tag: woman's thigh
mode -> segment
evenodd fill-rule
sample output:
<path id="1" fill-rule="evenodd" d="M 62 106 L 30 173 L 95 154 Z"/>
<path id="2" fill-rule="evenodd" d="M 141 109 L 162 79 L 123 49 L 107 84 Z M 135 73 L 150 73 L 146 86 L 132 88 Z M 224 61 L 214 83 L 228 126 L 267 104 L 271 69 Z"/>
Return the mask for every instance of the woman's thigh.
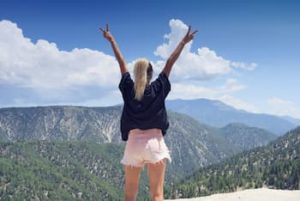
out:
<path id="1" fill-rule="evenodd" d="M 142 169 L 142 167 L 136 167 L 128 165 L 124 165 L 125 175 L 125 191 L 128 193 L 135 193 L 138 189 L 140 173 Z"/>

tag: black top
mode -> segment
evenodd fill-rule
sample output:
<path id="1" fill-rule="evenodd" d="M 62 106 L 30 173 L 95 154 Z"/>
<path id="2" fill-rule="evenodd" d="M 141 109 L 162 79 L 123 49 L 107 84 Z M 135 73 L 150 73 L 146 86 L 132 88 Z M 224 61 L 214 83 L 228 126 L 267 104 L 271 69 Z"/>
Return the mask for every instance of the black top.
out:
<path id="1" fill-rule="evenodd" d="M 171 86 L 168 78 L 164 72 L 161 72 L 155 81 L 153 81 L 150 85 L 146 86 L 143 98 L 139 101 L 134 99 L 135 95 L 134 88 L 134 83 L 128 71 L 122 75 L 122 77 L 119 86 L 124 102 L 123 110 L 121 117 L 121 126 L 122 140 L 127 142 L 129 130 L 137 128 L 144 130 L 147 129 L 157 128 L 161 129 L 164 137 L 169 126 L 165 104 L 165 100 L 167 96 L 171 89 Z"/>

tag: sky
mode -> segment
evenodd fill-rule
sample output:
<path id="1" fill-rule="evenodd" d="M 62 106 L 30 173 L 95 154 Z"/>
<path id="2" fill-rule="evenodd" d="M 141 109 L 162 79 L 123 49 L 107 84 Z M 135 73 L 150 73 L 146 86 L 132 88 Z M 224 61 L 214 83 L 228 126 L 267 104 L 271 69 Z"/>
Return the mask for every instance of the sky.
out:
<path id="1" fill-rule="evenodd" d="M 172 70 L 170 77 L 172 88 L 167 100 L 205 98 L 219 100 L 238 109 L 259 113 L 265 113 L 300 118 L 299 66 L 300 60 L 300 2 L 289 0 L 182 0 L 105 1 L 81 0 L 0 0 L 0 107 L 14 107 L 56 105 L 106 106 L 123 103 L 118 87 L 121 76 L 119 68 L 110 45 L 99 31 L 99 27 L 105 27 L 107 22 L 125 58 L 131 73 L 136 59 L 147 57 L 154 66 L 155 76 L 162 70 L 165 62 L 186 32 L 188 25 L 199 31 L 192 42 L 187 44 Z"/>

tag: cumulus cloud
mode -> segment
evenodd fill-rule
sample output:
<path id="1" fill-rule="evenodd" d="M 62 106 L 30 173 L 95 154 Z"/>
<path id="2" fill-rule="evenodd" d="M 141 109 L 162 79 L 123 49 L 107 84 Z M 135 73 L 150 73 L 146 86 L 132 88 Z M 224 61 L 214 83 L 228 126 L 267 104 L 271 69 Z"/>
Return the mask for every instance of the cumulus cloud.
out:
<path id="1" fill-rule="evenodd" d="M 164 37 L 166 40 L 167 38 L 167 42 L 162 44 L 158 46 L 154 53 L 155 55 L 159 56 L 164 59 L 167 59 L 168 57 L 175 48 L 180 41 L 183 37 L 188 29 L 188 26 L 181 21 L 182 20 L 175 19 L 171 19 L 169 22 L 169 24 L 171 31 L 169 34 L 165 34 Z M 182 54 L 184 54 L 188 53 L 191 47 L 193 41 L 190 42 L 190 43 L 185 46 L 187 47 L 183 50 Z"/>
<path id="2" fill-rule="evenodd" d="M 234 69 L 238 68 L 246 70 L 253 70 L 257 67 L 257 63 L 252 63 L 248 64 L 243 62 L 231 61 L 220 56 L 213 50 L 212 50 L 207 47 L 203 47 L 197 48 L 197 52 L 192 52 L 191 49 L 193 42 L 193 40 L 185 46 L 185 47 L 174 67 L 174 75 L 176 80 L 184 80 L 188 79 L 203 80 L 212 78 L 221 75 L 227 74 Z M 155 55 L 160 57 L 165 60 L 169 57 L 187 31 L 188 30 L 188 26 L 178 19 L 172 19 L 169 23 L 170 29 L 170 33 L 164 35 L 164 37 L 167 41 L 161 45 L 160 44 L 154 52 Z"/>
<path id="3" fill-rule="evenodd" d="M 120 78 L 118 65 L 114 57 L 99 51 L 86 48 L 80 49 L 76 48 L 70 51 L 66 51 L 60 50 L 57 44 L 48 41 L 44 39 L 40 39 L 34 42 L 29 38 L 23 35 L 22 29 L 12 22 L 7 20 L 2 20 L 0 23 L 0 90 L 8 95 L 1 97 L 0 102 L 1 106 L 19 106 L 56 104 L 87 105 L 107 105 L 116 104 L 122 101 L 120 93 L 116 88 Z M 207 98 L 223 100 L 231 105 L 245 107 L 240 109 L 252 108 L 240 101 L 234 100 L 232 94 L 246 88 L 235 79 L 227 79 L 221 86 L 213 87 L 206 87 L 200 86 L 190 81 L 195 81 L 204 80 L 228 74 L 234 69 L 238 69 L 252 70 L 256 67 L 255 63 L 248 64 L 241 62 L 231 61 L 220 56 L 213 50 L 206 47 L 199 47 L 196 52 L 191 52 L 192 40 L 184 49 L 179 59 L 174 66 L 171 79 L 172 81 L 172 92 L 169 96 L 170 99 L 179 98 L 184 98 L 188 99 L 197 98 Z M 166 60 L 186 32 L 188 27 L 182 21 L 173 19 L 169 21 L 170 33 L 164 35 L 166 42 L 158 46 L 154 53 L 162 59 L 151 61 L 154 64 L 156 76 L 162 69 Z M 128 68 L 132 70 L 135 60 L 128 62 Z"/>
<path id="4" fill-rule="evenodd" d="M 90 85 L 103 86 L 110 86 L 116 83 L 120 76 L 118 72 L 117 64 L 114 58 L 101 52 L 85 48 L 86 49 L 80 49 L 76 48 L 71 51 L 64 51 L 60 50 L 55 43 L 49 42 L 46 40 L 41 39 L 34 43 L 28 38 L 24 37 L 21 29 L 16 24 L 6 20 L 2 20 L 0 23 L 0 82 L 3 83 L 38 89 L 53 88 L 59 88 L 59 89 L 77 86 L 86 86 Z"/>

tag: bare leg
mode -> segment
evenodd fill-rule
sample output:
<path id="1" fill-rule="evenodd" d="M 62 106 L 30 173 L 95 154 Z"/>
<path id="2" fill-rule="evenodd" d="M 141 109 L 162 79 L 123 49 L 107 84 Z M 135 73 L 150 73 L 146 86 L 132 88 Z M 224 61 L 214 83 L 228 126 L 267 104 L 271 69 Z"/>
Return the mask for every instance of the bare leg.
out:
<path id="1" fill-rule="evenodd" d="M 165 159 L 162 159 L 162 160 L 154 164 L 149 163 L 148 166 L 148 173 L 150 186 L 150 190 L 152 201 L 163 201 L 164 199 L 164 181 L 166 165 Z"/>
<path id="2" fill-rule="evenodd" d="M 141 167 L 136 167 L 124 165 L 125 171 L 125 201 L 135 201 L 137 196 L 138 190 L 139 181 L 140 173 L 142 169 Z"/>

